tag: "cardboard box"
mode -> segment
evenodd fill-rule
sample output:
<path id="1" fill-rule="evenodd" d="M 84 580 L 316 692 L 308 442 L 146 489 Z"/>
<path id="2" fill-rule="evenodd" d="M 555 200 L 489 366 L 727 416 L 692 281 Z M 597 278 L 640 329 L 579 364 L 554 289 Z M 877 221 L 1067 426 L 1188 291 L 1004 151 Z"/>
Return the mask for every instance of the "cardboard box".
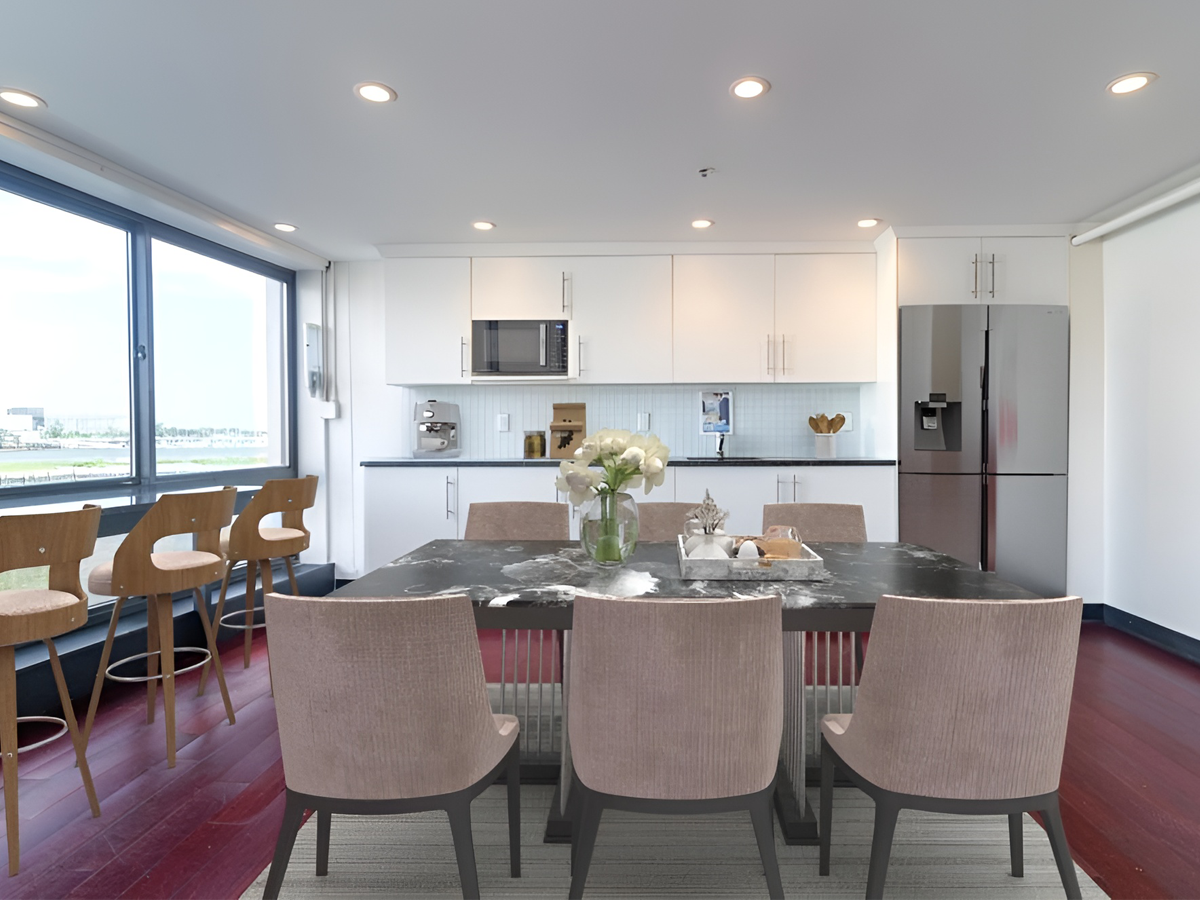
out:
<path id="1" fill-rule="evenodd" d="M 586 403 L 555 403 L 553 407 L 553 420 L 550 425 L 549 457 L 557 459 L 574 458 L 575 450 L 579 448 L 586 433 Z"/>

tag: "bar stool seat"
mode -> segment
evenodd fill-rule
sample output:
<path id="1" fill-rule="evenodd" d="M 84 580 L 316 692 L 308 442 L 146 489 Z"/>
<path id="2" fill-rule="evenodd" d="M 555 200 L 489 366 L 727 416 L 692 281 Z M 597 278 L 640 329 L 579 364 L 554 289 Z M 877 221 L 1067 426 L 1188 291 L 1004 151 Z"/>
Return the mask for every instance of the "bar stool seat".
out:
<path id="1" fill-rule="evenodd" d="M 272 558 L 294 555 L 308 548 L 308 535 L 301 529 L 281 527 L 268 527 L 259 525 L 259 535 L 262 540 L 271 544 Z M 222 554 L 228 557 L 230 542 L 230 529 L 224 529 L 221 534 L 220 543 Z M 294 549 L 285 542 L 294 541 Z"/>
<path id="2" fill-rule="evenodd" d="M 78 614 L 80 602 L 77 597 L 67 592 L 45 589 L 17 589 L 0 591 L 0 629 L 7 634 L 28 632 L 29 636 L 17 640 L 38 640 L 45 634 L 53 635 L 80 626 L 86 619 L 86 608 L 81 619 Z"/>
<path id="3" fill-rule="evenodd" d="M 180 573 L 189 576 L 196 574 L 203 576 L 214 566 L 219 566 L 224 562 L 220 556 L 205 551 L 163 551 L 150 554 L 151 562 L 154 568 L 164 571 Z M 88 592 L 115 597 L 112 590 L 113 583 L 112 574 L 114 565 L 109 561 L 96 566 L 88 576 Z M 194 573 L 198 569 L 202 571 Z"/>

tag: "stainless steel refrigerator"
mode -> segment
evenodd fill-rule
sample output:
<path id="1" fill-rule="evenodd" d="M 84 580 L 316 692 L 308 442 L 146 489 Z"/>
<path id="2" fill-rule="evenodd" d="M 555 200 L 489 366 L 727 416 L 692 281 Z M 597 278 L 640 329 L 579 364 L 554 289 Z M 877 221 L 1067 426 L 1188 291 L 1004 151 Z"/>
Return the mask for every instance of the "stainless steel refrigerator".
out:
<path id="1" fill-rule="evenodd" d="M 1068 420 L 1068 310 L 1058 306 L 944 305 L 900 308 L 899 514 L 900 540 L 930 547 L 997 573 L 1000 577 L 1046 596 L 1065 593 Z"/>

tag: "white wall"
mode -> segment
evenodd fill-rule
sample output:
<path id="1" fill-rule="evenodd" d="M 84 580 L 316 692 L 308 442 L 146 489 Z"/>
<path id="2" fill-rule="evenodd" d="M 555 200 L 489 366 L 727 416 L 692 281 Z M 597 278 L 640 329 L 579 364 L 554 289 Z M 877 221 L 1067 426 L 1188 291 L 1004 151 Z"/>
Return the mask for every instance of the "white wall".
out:
<path id="1" fill-rule="evenodd" d="M 1103 247 L 1105 380 L 1104 461 L 1104 587 L 1106 603 L 1194 638 L 1200 638 L 1200 606 L 1196 576 L 1197 540 L 1200 535 L 1200 468 L 1195 451 L 1200 445 L 1200 401 L 1197 340 L 1200 335 L 1200 202 L 1194 200 L 1106 240 Z"/>

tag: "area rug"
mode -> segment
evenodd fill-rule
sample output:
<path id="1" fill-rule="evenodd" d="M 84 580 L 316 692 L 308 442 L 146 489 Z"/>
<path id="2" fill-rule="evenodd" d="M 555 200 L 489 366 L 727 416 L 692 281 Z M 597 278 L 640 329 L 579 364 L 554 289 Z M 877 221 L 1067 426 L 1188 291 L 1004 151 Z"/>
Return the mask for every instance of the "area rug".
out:
<path id="1" fill-rule="evenodd" d="M 664 817 L 605 811 L 586 888 L 588 897 L 766 897 L 766 887 L 748 814 Z M 449 826 L 442 812 L 392 817 L 333 816 L 329 875 L 315 877 L 316 816 L 310 818 L 299 834 L 281 894 L 284 898 L 461 897 Z M 958 817 L 905 810 L 896 830 L 886 889 L 888 898 L 1063 898 L 1063 891 L 1046 835 L 1033 819 L 1025 817 L 1025 873 L 1023 878 L 1010 877 L 1006 817 Z M 522 878 L 509 878 L 504 787 L 491 787 L 473 803 L 473 829 L 481 896 L 563 899 L 569 887 L 569 846 L 542 844 L 541 837 L 553 787 L 532 785 L 522 789 Z M 860 897 L 864 895 L 873 818 L 873 803 L 857 789 L 840 788 L 835 791 L 831 876 L 817 875 L 817 847 L 785 845 L 776 831 L 776 842 L 785 893 L 794 897 Z M 1076 871 L 1085 899 L 1107 896 L 1077 865 Z M 267 874 L 265 870 L 242 897 L 261 898 Z"/>

